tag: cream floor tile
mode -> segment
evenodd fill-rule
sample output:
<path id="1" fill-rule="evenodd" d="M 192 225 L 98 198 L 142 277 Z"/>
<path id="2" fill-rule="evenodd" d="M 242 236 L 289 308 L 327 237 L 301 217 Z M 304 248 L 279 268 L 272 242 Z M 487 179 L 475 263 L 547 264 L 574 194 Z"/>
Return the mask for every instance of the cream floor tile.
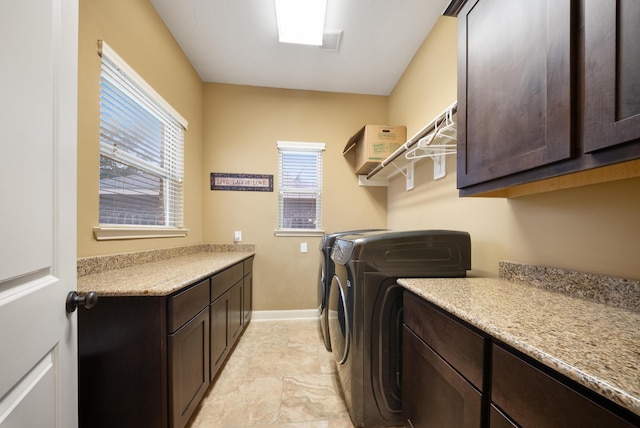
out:
<path id="1" fill-rule="evenodd" d="M 315 320 L 302 320 L 295 323 L 292 323 L 289 328 L 289 341 L 292 343 L 313 345 L 315 346 L 322 345 L 322 338 L 319 321 Z"/>
<path id="2" fill-rule="evenodd" d="M 290 345 L 284 348 L 276 348 L 266 349 L 261 352 L 255 354 L 247 360 L 248 365 L 248 369 L 254 376 L 265 376 L 270 375 L 283 376 L 297 374 L 317 374 L 321 372 L 321 360 L 317 347 L 302 345 Z"/>
<path id="3" fill-rule="evenodd" d="M 239 378 L 231 382 L 222 382 L 215 385 L 204 399 L 196 420 L 192 427 L 223 427 L 248 426 L 260 424 L 275 423 L 278 419 L 281 402 L 281 396 L 283 383 L 282 379 L 273 377 L 261 377 L 257 378 Z"/>
<path id="4" fill-rule="evenodd" d="M 347 417 L 337 419 L 333 419 L 329 421 L 328 422 L 328 428 L 354 428 L 354 426 L 349 416 L 345 416 Z"/>
<path id="5" fill-rule="evenodd" d="M 187 428 L 236 428 L 240 427 L 269 428 L 353 428 L 339 391 L 335 374 L 335 362 L 323 344 L 318 320 L 291 321 L 254 321 L 250 324 L 216 380 L 203 399 Z"/>
<path id="6" fill-rule="evenodd" d="M 312 422 L 289 423 L 270 425 L 266 425 L 256 426 L 256 428 L 330 428 L 331 426 L 329 421 L 314 421 Z"/>
<path id="7" fill-rule="evenodd" d="M 311 421 L 329 419 L 334 419 L 348 417 L 348 413 L 336 387 L 333 375 L 304 375 L 284 378 L 282 398 L 279 420 L 283 422 Z"/>

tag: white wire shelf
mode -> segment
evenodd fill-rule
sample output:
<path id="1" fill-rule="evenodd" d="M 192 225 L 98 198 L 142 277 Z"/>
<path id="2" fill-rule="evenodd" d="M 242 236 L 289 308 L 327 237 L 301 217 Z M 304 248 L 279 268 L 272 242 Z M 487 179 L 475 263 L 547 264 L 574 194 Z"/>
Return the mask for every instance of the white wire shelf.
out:
<path id="1" fill-rule="evenodd" d="M 454 102 L 445 110 L 378 165 L 369 174 L 359 176 L 359 185 L 364 186 L 388 186 L 389 179 L 399 174 L 404 174 L 406 181 L 406 189 L 411 190 L 414 186 L 413 180 L 415 163 L 429 157 L 434 163 L 434 181 L 446 177 L 446 155 L 456 154 L 457 102 Z"/>

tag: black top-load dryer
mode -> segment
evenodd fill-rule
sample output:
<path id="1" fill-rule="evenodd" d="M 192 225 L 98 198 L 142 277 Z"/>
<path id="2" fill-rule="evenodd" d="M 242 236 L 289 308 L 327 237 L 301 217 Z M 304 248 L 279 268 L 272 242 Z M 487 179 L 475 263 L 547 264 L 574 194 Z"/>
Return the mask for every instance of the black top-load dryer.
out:
<path id="1" fill-rule="evenodd" d="M 337 373 L 347 408 L 354 424 L 361 427 L 402 425 L 401 358 L 402 316 L 402 288 L 395 283 L 398 278 L 425 277 L 464 277 L 471 266 L 471 247 L 469 234 L 465 232 L 441 230 L 397 231 L 388 231 L 338 236 L 335 241 L 332 253 L 335 269 L 330 288 L 328 311 L 331 348 L 337 364 Z"/>

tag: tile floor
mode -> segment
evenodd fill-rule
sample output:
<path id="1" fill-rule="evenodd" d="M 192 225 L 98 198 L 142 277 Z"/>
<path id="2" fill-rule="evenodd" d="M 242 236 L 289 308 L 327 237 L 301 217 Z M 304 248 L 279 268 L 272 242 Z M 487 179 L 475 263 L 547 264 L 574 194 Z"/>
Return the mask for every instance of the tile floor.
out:
<path id="1" fill-rule="evenodd" d="M 298 428 L 352 428 L 353 426 L 339 393 L 333 358 L 323 345 L 318 320 L 257 321 L 253 319 L 224 367 L 221 374 L 206 394 L 191 420 L 187 428 L 267 427 Z"/>

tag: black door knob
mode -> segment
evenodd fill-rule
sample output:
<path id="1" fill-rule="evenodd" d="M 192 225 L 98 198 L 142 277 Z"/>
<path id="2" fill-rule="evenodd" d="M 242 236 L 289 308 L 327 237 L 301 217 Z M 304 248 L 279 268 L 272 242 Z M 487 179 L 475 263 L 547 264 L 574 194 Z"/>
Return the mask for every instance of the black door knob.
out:
<path id="1" fill-rule="evenodd" d="M 66 312 L 70 313 L 74 312 L 78 306 L 82 306 L 87 309 L 90 309 L 96 305 L 98 298 L 97 292 L 92 291 L 81 297 L 76 291 L 72 291 L 68 293 L 66 301 Z"/>

